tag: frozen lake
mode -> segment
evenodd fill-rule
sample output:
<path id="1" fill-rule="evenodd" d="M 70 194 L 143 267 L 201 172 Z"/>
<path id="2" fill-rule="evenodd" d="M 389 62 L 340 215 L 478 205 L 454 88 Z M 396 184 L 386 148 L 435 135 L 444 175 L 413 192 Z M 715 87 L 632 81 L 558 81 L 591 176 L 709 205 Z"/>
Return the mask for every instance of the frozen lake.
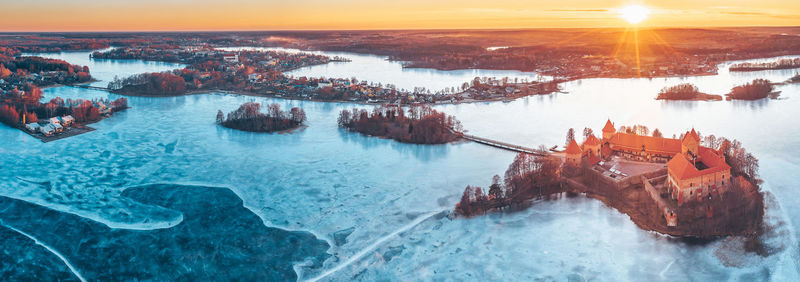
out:
<path id="1" fill-rule="evenodd" d="M 730 238 L 706 244 L 692 244 L 638 229 L 625 215 L 583 196 L 538 202 L 525 211 L 452 221 L 440 212 L 452 209 L 467 184 L 489 186 L 493 174 L 502 174 L 515 155 L 511 153 L 469 142 L 434 146 L 406 144 L 347 132 L 336 126 L 337 113 L 354 105 L 246 97 L 219 93 L 166 98 L 128 97 L 131 109 L 92 125 L 97 131 L 45 144 L 17 130 L 0 125 L 0 194 L 96 222 L 114 229 L 147 232 L 176 229 L 185 220 L 179 211 L 122 196 L 123 189 L 150 184 L 192 185 L 229 188 L 243 200 L 244 206 L 270 227 L 289 231 L 308 232 L 330 244 L 329 257 L 318 267 L 294 266 L 300 279 L 347 280 L 591 280 L 747 280 L 798 280 L 799 256 L 797 236 L 800 219 L 800 180 L 795 176 L 800 169 L 800 130 L 797 126 L 800 84 L 778 86 L 782 99 L 748 102 L 669 102 L 653 100 L 660 88 L 683 82 L 695 83 L 703 92 L 723 94 L 732 87 L 760 77 L 782 82 L 796 73 L 792 70 L 743 73 L 720 72 L 717 76 L 645 79 L 591 79 L 568 82 L 564 87 L 568 94 L 535 96 L 504 103 L 499 102 L 436 106 L 460 119 L 469 133 L 529 146 L 562 144 L 567 128 L 591 127 L 598 133 L 608 117 L 618 125 L 643 124 L 672 136 L 694 127 L 702 133 L 736 138 L 760 160 L 764 191 L 768 191 L 767 222 L 779 226 L 768 242 L 777 250 L 768 258 L 743 253 L 741 238 Z M 227 113 L 247 101 L 303 107 L 309 117 L 308 128 L 290 135 L 239 132 L 214 125 L 217 109 Z M 385 76 L 370 76 L 373 70 L 394 67 L 378 56 L 358 55 L 376 58 L 371 69 L 340 63 L 295 70 L 293 76 L 355 77 L 376 82 L 402 85 L 435 80 L 427 88 L 457 86 L 475 76 L 472 70 L 457 75 L 433 70 L 401 69 Z M 104 80 L 133 73 L 167 70 L 177 65 L 132 61 L 89 60 L 86 52 L 48 55 L 90 67 L 93 75 Z M 45 97 L 82 98 L 119 96 L 101 91 L 67 87 L 45 89 Z M 12 226 L 35 235 L 49 230 L 29 230 L 24 226 Z M 143 248 L 171 248 L 171 244 L 154 245 Z M 97 268 L 108 262 L 96 257 Z M 13 214 L 19 223 L 27 214 Z M 151 271 L 169 272 L 151 264 Z M 210 222 L 223 227 L 234 222 Z M 131 268 L 133 277 L 146 276 Z M 65 253 L 66 260 L 79 260 Z M 46 241 L 51 246 L 65 245 Z"/>

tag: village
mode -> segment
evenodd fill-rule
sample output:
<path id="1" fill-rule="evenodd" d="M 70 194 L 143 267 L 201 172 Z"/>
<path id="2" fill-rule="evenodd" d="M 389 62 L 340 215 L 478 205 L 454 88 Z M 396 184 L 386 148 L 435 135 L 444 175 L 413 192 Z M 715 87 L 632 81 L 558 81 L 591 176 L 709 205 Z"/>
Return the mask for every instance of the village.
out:
<path id="1" fill-rule="evenodd" d="M 119 48 L 91 54 L 94 59 L 136 59 L 169 62 L 176 62 L 188 64 L 185 69 L 159 74 L 145 74 L 113 81 L 109 85 L 109 89 L 123 94 L 136 95 L 151 95 L 156 92 L 165 95 L 181 95 L 187 92 L 221 90 L 253 95 L 293 99 L 324 101 L 339 101 L 407 105 L 421 103 L 427 104 L 484 101 L 505 101 L 532 95 L 547 94 L 560 91 L 559 84 L 566 80 L 542 80 L 532 81 L 503 78 L 478 77 L 460 86 L 434 91 L 420 87 L 411 90 L 399 89 L 390 84 L 386 85 L 344 78 L 289 77 L 283 73 L 299 68 L 335 62 L 347 62 L 346 58 L 321 56 L 303 53 L 291 53 L 275 51 L 254 51 L 248 50 L 226 51 L 207 46 L 173 46 L 169 45 Z M 160 85 L 146 86 L 148 76 L 167 76 L 172 83 L 167 84 L 169 89 L 159 89 Z"/>

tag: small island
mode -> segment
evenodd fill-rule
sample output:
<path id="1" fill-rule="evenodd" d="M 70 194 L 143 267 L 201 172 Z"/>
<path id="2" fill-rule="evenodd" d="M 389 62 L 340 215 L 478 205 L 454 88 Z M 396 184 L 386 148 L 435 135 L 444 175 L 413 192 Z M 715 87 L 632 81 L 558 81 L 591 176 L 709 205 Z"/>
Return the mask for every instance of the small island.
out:
<path id="1" fill-rule="evenodd" d="M 743 63 L 735 64 L 729 67 L 729 71 L 734 72 L 748 72 L 755 71 L 772 70 L 776 70 L 791 69 L 800 68 L 800 57 L 795 59 L 781 59 L 773 62 L 753 63 Z"/>
<path id="2" fill-rule="evenodd" d="M 371 112 L 364 109 L 342 110 L 337 121 L 340 127 L 367 135 L 389 138 L 400 142 L 418 144 L 443 144 L 455 141 L 459 136 L 461 125 L 454 117 L 437 111 L 426 105 L 410 106 L 407 112 L 400 106 L 384 105 L 374 108 Z"/>
<path id="3" fill-rule="evenodd" d="M 788 80 L 787 79 L 787 83 L 800 83 L 800 73 L 797 74 Z"/>
<path id="4" fill-rule="evenodd" d="M 701 101 L 721 101 L 723 96 L 703 93 L 694 85 L 689 83 L 685 83 L 663 88 L 659 93 L 656 99 L 659 100 L 678 100 Z"/>
<path id="5" fill-rule="evenodd" d="M 773 90 L 776 84 L 766 79 L 755 79 L 752 82 L 732 88 L 730 92 L 725 95 L 727 100 L 757 100 L 766 98 L 777 99 L 780 93 Z M 663 88 L 658 94 L 656 100 L 689 101 L 723 101 L 722 95 L 707 94 L 702 92 L 694 85 L 689 83 L 685 83 Z M 791 83 L 794 81 L 800 81 L 800 74 L 790 79 L 786 83 Z"/>
<path id="6" fill-rule="evenodd" d="M 729 94 L 726 94 L 728 100 L 757 100 L 767 98 L 775 99 L 779 96 L 780 92 L 773 92 L 774 88 L 773 83 L 768 80 L 764 79 L 756 79 L 751 82 L 744 85 L 734 87 Z"/>
<path id="7" fill-rule="evenodd" d="M 764 196 L 759 187 L 758 160 L 744 149 L 739 141 L 709 135 L 703 138 L 693 129 L 676 138 L 663 138 L 655 129 L 653 136 L 638 135 L 649 130 L 626 130 L 621 127 L 619 133 L 611 122 L 607 121 L 600 139 L 589 130 L 585 130 L 585 140 L 580 144 L 568 136 L 568 144 L 563 152 L 547 153 L 542 149 L 533 153 L 520 153 L 508 168 L 503 179 L 498 175 L 494 177 L 488 191 L 476 186 L 467 186 L 454 210 L 454 216 L 469 217 L 531 204 L 531 199 L 564 193 L 582 193 L 597 199 L 629 216 L 640 228 L 674 236 L 710 239 L 726 236 L 744 236 L 750 239 L 745 246 L 750 250 L 758 252 L 762 245 L 757 239 L 764 231 Z"/>
<path id="8" fill-rule="evenodd" d="M 282 111 L 279 105 L 274 103 L 267 106 L 267 113 L 262 113 L 260 103 L 248 102 L 242 105 L 236 110 L 228 113 L 226 118 L 221 110 L 218 111 L 216 118 L 217 124 L 228 128 L 251 132 L 265 132 L 270 133 L 274 132 L 291 130 L 300 127 L 306 120 L 306 114 L 301 108 L 295 107 L 288 111 Z"/>

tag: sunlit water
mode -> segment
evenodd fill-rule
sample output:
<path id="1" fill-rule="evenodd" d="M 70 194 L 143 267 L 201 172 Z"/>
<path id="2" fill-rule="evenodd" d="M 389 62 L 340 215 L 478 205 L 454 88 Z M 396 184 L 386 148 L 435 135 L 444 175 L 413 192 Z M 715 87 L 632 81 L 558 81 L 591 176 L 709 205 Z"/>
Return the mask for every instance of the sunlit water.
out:
<path id="1" fill-rule="evenodd" d="M 562 144 L 566 128 L 591 126 L 598 133 L 607 117 L 619 124 L 646 124 L 669 135 L 695 127 L 702 133 L 738 139 L 760 159 L 764 190 L 769 191 L 767 219 L 780 232 L 769 240 L 782 251 L 765 258 L 742 253 L 741 240 L 734 238 L 703 245 L 691 245 L 638 229 L 627 216 L 583 196 L 538 202 L 525 211 L 466 219 L 449 220 L 436 211 L 451 210 L 467 183 L 487 187 L 493 174 L 502 174 L 515 154 L 471 143 L 430 146 L 412 145 L 346 132 L 336 127 L 337 112 L 354 105 L 295 101 L 215 94 L 165 98 L 128 98 L 132 108 L 93 125 L 97 131 L 45 144 L 17 130 L 0 125 L 0 184 L 0 194 L 89 218 L 114 228 L 139 229 L 169 228 L 182 220 L 174 211 L 139 203 L 119 195 L 124 188 L 156 182 L 230 187 L 267 225 L 290 230 L 308 231 L 330 242 L 332 257 L 319 269 L 296 268 L 302 278 L 347 279 L 468 280 L 681 280 L 798 280 L 797 230 L 800 223 L 800 199 L 798 171 L 800 132 L 795 124 L 800 103 L 800 85 L 779 86 L 782 99 L 750 102 L 662 102 L 653 99 L 660 88 L 682 82 L 694 82 L 703 92 L 723 94 L 736 85 L 761 77 L 781 82 L 796 72 L 782 70 L 688 78 L 628 79 L 586 79 L 565 84 L 565 93 L 531 97 L 507 103 L 475 103 L 436 107 L 457 116 L 471 133 L 529 146 Z M 303 107 L 309 116 L 308 127 L 293 134 L 263 134 L 239 132 L 214 125 L 216 110 L 230 111 L 247 101 Z M 120 74 L 152 71 L 154 64 L 133 61 L 122 64 L 107 62 L 108 74 L 98 75 L 98 61 L 78 60 L 88 53 L 69 53 L 73 63 L 88 64 L 96 77 L 112 77 L 116 65 Z M 46 97 L 118 97 L 101 91 L 63 87 L 46 89 Z M 386 81 L 377 82 L 413 85 L 424 74 L 417 70 L 402 70 Z M 328 74 L 316 66 L 295 71 L 293 75 L 338 76 L 338 71 Z M 345 244 L 335 246 L 332 233 L 354 227 Z M 342 76 L 366 79 L 370 71 L 364 68 Z M 445 73 L 427 70 L 430 80 L 446 79 Z M 447 78 L 447 84 L 457 86 L 470 77 Z M 383 69 L 394 63 L 376 59 L 374 69 Z"/>

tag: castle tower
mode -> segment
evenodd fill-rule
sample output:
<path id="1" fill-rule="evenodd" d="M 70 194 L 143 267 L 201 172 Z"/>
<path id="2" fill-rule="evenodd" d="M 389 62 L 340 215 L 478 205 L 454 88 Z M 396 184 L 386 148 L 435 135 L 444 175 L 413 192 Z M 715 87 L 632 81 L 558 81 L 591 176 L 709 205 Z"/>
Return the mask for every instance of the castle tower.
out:
<path id="1" fill-rule="evenodd" d="M 616 130 L 612 122 L 608 118 L 607 122 L 603 128 L 602 131 L 603 134 L 602 137 L 604 141 L 610 140 L 616 132 Z"/>
<path id="2" fill-rule="evenodd" d="M 594 136 L 594 134 L 590 134 L 586 139 L 583 144 L 583 150 L 584 152 L 588 152 L 597 157 L 601 157 L 600 151 L 601 149 L 601 141 Z"/>
<path id="3" fill-rule="evenodd" d="M 566 162 L 571 165 L 575 165 L 576 166 L 580 164 L 581 154 L 582 156 L 582 151 L 574 139 L 567 145 L 565 152 L 566 158 Z"/>
<path id="4" fill-rule="evenodd" d="M 699 135 L 697 133 L 694 128 L 691 131 L 686 133 L 681 141 L 681 150 L 682 154 L 692 156 L 697 156 L 699 147 L 700 139 Z"/>

